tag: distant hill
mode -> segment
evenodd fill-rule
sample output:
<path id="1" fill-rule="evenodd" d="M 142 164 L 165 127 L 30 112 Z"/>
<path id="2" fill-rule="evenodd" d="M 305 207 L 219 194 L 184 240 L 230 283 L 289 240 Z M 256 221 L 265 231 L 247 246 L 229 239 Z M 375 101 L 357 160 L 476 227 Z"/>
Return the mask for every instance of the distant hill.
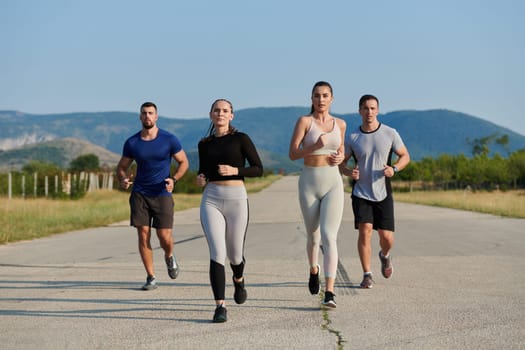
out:
<path id="1" fill-rule="evenodd" d="M 6 151 L 41 142 L 67 138 L 83 140 L 106 149 L 115 154 L 120 154 L 125 139 L 140 129 L 139 113 L 118 112 L 76 113 L 36 115 L 13 111 L 0 111 L 0 150 L 4 150 L 5 158 L 0 157 L 0 168 L 13 162 L 5 156 L 13 153 Z M 423 111 L 397 111 L 378 116 L 380 121 L 397 129 L 403 138 L 414 161 L 426 157 L 436 157 L 442 154 L 464 154 L 471 157 L 472 146 L 468 141 L 492 135 L 508 135 L 509 141 L 507 146 L 491 144 L 490 149 L 505 156 L 510 152 L 525 148 L 525 136 L 482 119 L 462 113 L 443 109 Z M 283 168 L 287 171 L 294 171 L 300 169 L 300 162 L 291 162 L 287 157 L 290 138 L 297 118 L 309 112 L 309 107 L 280 107 L 264 108 L 260 107 L 236 111 L 233 125 L 238 129 L 249 134 L 263 156 L 265 167 L 275 169 Z M 189 156 L 192 170 L 198 166 L 196 151 L 198 141 L 206 134 L 210 122 L 207 116 L 200 119 L 173 119 L 160 116 L 158 126 L 176 134 L 179 138 Z M 360 123 L 359 114 L 335 114 L 346 120 L 349 130 L 357 128 Z M 58 153 L 55 157 L 60 162 L 65 161 Z"/>
<path id="2" fill-rule="evenodd" d="M 121 156 L 102 147 L 93 144 L 86 141 L 72 138 L 61 139 L 26 145 L 9 151 L 0 151 L 0 172 L 5 172 L 11 170 L 19 170 L 26 164 L 32 161 L 36 160 L 48 163 L 53 163 L 62 168 L 68 168 L 71 161 L 81 155 L 90 154 L 94 154 L 98 156 L 101 167 L 107 166 L 113 168 L 118 162 Z"/>
<path id="3" fill-rule="evenodd" d="M 35 160 L 54 164 L 65 169 L 69 167 L 72 160 L 82 155 L 89 154 L 94 154 L 98 156 L 101 167 L 115 168 L 120 158 L 120 155 L 86 141 L 72 138 L 65 138 L 22 146 L 22 147 L 6 151 L 0 151 L 0 172 L 6 172 L 14 170 L 19 170 L 28 163 Z M 260 156 L 263 163 L 267 169 L 273 169 L 277 171 L 282 168 L 286 173 L 299 171 L 301 167 L 299 163 L 292 162 L 287 157 L 264 150 L 259 150 Z M 194 171 L 198 164 L 198 154 L 197 150 L 190 150 L 187 155 Z"/>

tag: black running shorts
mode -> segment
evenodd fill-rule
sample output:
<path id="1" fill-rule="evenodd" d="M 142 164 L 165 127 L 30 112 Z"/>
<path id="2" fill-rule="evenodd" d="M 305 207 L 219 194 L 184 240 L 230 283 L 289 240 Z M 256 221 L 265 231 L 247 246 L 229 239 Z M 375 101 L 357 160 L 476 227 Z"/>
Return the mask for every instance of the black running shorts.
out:
<path id="1" fill-rule="evenodd" d="M 173 226 L 174 204 L 172 196 L 165 196 L 149 197 L 137 192 L 132 192 L 129 199 L 130 207 L 130 223 L 132 227 L 145 226 L 157 228 L 172 228 Z"/>
<path id="2" fill-rule="evenodd" d="M 389 194 L 383 201 L 377 202 L 371 201 L 354 196 L 352 196 L 352 207 L 354 215 L 354 223 L 355 229 L 358 229 L 358 225 L 361 223 L 372 223 L 374 230 L 380 229 L 384 230 L 395 231 L 393 196 Z"/>

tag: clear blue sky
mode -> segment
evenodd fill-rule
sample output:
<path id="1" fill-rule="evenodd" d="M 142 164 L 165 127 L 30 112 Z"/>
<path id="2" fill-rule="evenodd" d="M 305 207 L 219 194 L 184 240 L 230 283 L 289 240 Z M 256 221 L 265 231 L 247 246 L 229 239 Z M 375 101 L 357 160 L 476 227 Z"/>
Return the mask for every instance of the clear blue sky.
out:
<path id="1" fill-rule="evenodd" d="M 333 85 L 335 100 L 331 110 L 336 113 L 356 112 L 357 99 L 363 94 L 371 93 L 379 96 L 383 113 L 397 110 L 445 108 L 473 115 L 525 134 L 525 0 L 447 0 L 309 1 L 266 0 L 262 1 L 178 1 L 92 0 L 88 1 L 46 0 L 0 0 L 0 108 L 38 114 L 89 111 L 136 111 L 144 100 L 157 102 L 160 116 L 183 118 L 206 117 L 212 100 L 221 97 L 229 98 L 237 108 L 288 106 L 309 106 L 311 87 L 317 80 L 327 80 Z"/>

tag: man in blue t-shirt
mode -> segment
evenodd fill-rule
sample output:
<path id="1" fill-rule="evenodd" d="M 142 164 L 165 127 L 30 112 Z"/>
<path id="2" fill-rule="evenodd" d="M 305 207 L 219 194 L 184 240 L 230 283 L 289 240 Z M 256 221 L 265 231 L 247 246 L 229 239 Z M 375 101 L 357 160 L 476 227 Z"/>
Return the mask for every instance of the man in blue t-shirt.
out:
<path id="1" fill-rule="evenodd" d="M 170 133 L 157 127 L 156 123 L 158 119 L 157 108 L 153 102 L 145 102 L 140 109 L 140 119 L 142 123 L 142 130 L 128 138 L 123 147 L 122 156 L 117 167 L 117 175 L 122 189 L 127 189 L 133 185 L 130 197 L 130 225 L 136 227 L 138 233 L 139 251 L 148 276 L 142 290 L 151 290 L 157 288 L 153 262 L 153 253 L 150 242 L 151 236 L 151 227 L 155 228 L 161 246 L 165 253 L 165 260 L 170 278 L 175 279 L 180 271 L 173 253 L 173 239 L 172 234 L 174 207 L 173 199 L 171 194 L 176 183 L 188 171 L 189 163 L 187 157 L 177 137 Z M 136 175 L 132 182 L 127 172 L 134 160 L 137 166 Z M 178 164 L 175 174 L 171 177 L 170 170 L 172 157 Z"/>

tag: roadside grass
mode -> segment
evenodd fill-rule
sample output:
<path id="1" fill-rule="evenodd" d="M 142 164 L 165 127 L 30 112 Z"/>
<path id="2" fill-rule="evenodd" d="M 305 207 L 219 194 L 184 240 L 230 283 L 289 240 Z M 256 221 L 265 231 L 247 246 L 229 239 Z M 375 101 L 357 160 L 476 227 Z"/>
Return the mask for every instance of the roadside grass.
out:
<path id="1" fill-rule="evenodd" d="M 248 193 L 255 193 L 260 191 L 272 184 L 274 182 L 282 177 L 282 175 L 273 174 L 271 175 L 267 175 L 263 177 L 257 178 L 246 178 L 245 181 L 245 185 Z"/>
<path id="2" fill-rule="evenodd" d="M 0 198 L 0 244 L 43 237 L 59 233 L 95 227 L 105 226 L 113 223 L 129 219 L 129 192 L 110 190 L 100 190 L 87 193 L 84 198 L 76 200 L 68 200 L 5 198 Z M 201 194 L 174 194 L 175 211 L 179 211 L 200 206 Z M 260 191 L 278 179 L 280 175 L 270 175 L 262 178 L 246 179 L 247 192 L 252 193 Z"/>
<path id="3" fill-rule="evenodd" d="M 129 192 L 100 190 L 88 193 L 84 198 L 77 200 L 67 200 L 4 198 L 0 198 L 0 244 L 43 237 L 54 234 L 93 227 L 98 227 L 129 219 Z M 510 191 L 475 192 L 465 191 L 429 191 L 395 192 L 394 196 L 396 201 L 466 210 L 516 218 L 525 218 L 525 190 Z M 175 210 L 178 211 L 196 207 L 200 204 L 201 194 L 174 194 Z M 255 193 L 267 187 L 282 176 L 270 175 L 262 178 L 246 179 L 246 185 L 248 193 Z"/>
<path id="4" fill-rule="evenodd" d="M 458 191 L 425 191 L 403 192 L 395 192 L 394 197 L 396 201 L 457 209 L 486 213 L 506 217 L 521 218 L 525 218 L 525 190 L 501 191 L 478 191 L 474 192 L 470 191 L 456 190 Z"/>

